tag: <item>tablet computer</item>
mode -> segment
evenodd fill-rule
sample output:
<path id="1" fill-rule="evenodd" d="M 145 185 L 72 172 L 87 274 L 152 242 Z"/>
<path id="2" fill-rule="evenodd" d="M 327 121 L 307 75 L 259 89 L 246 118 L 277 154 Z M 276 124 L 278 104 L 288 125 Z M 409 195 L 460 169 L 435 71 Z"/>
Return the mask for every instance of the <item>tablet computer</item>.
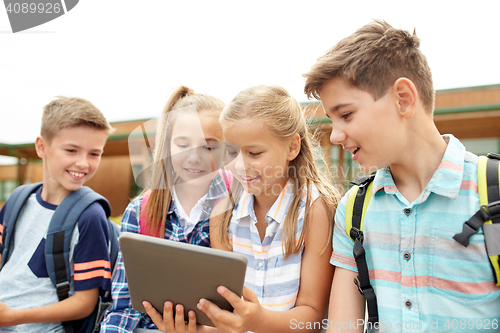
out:
<path id="1" fill-rule="evenodd" d="M 167 240 L 134 233 L 123 233 L 119 238 L 121 250 L 133 308 L 138 311 L 145 312 L 142 302 L 146 300 L 162 314 L 165 301 L 171 301 L 174 305 L 183 304 L 185 311 L 185 321 L 189 320 L 187 314 L 190 309 L 195 311 L 198 324 L 214 326 L 210 319 L 200 310 L 196 306 L 201 297 L 207 299 L 222 308 L 232 312 L 232 307 L 216 290 L 218 286 L 222 285 L 241 296 L 243 288 L 247 263 L 247 259 L 242 255 L 231 252 Z"/>

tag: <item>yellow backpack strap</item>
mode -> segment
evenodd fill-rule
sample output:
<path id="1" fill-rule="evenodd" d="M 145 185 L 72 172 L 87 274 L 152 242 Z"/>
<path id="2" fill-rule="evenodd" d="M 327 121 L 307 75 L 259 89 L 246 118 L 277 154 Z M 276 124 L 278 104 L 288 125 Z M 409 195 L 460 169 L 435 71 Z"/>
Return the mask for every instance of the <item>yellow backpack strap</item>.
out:
<path id="1" fill-rule="evenodd" d="M 347 200 L 345 220 L 345 229 L 348 236 L 354 241 L 357 235 L 350 234 L 353 226 L 358 230 L 363 231 L 363 222 L 368 205 L 372 196 L 373 181 L 374 175 L 366 178 L 362 178 L 353 182 L 353 183 L 357 184 L 352 190 Z"/>
<path id="2" fill-rule="evenodd" d="M 353 209 L 355 198 L 356 200 L 358 189 L 359 191 L 359 186 L 354 186 L 352 189 L 347 201 L 345 215 L 345 228 L 346 234 L 350 237 L 350 233 L 352 226 Z M 351 237 L 353 241 L 355 240 Z"/>
<path id="3" fill-rule="evenodd" d="M 364 237 L 363 234 L 363 220 L 370 200 L 372 195 L 372 187 L 374 176 L 367 176 L 352 182 L 356 185 L 349 196 L 346 208 L 345 226 L 347 235 L 354 241 L 353 252 L 353 256 L 356 262 L 358 271 L 358 275 L 354 282 L 357 286 L 360 293 L 365 296 L 368 310 L 368 321 L 374 325 L 379 321 L 376 295 L 373 288 L 370 283 L 369 277 L 369 273 L 366 261 L 366 255 L 363 246 Z"/>
<path id="4" fill-rule="evenodd" d="M 499 260 L 500 252 L 500 177 L 500 156 L 489 154 L 485 162 L 485 167 L 481 167 L 481 172 L 484 173 L 484 178 L 486 182 L 482 188 L 478 185 L 481 189 L 479 192 L 481 205 L 487 207 L 490 219 L 485 222 L 483 226 L 487 253 L 494 273 L 496 285 L 500 287 L 500 264 Z"/>
<path id="5" fill-rule="evenodd" d="M 478 188 L 480 204 L 480 208 L 469 220 L 464 223 L 462 232 L 452 237 L 464 246 L 468 246 L 469 242 L 469 237 L 478 232 L 479 228 L 483 227 L 487 253 L 494 273 L 496 285 L 500 287 L 500 265 L 499 261 L 500 251 L 500 165 L 500 155 L 489 153 L 488 156 L 480 156 L 478 162 Z"/>

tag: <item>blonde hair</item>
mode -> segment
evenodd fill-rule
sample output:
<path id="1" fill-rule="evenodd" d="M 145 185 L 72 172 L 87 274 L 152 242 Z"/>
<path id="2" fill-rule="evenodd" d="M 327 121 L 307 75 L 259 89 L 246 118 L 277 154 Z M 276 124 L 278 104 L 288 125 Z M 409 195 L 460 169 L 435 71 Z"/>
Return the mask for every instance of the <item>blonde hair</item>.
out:
<path id="1" fill-rule="evenodd" d="M 294 183 L 294 194 L 293 199 L 285 218 L 282 237 L 283 251 L 286 259 L 293 253 L 297 253 L 303 248 L 305 237 L 308 227 L 308 214 L 310 210 L 312 187 L 317 187 L 320 196 L 325 202 L 330 223 L 330 240 L 333 230 L 333 215 L 340 197 L 340 193 L 331 183 L 330 179 L 317 168 L 313 154 L 313 149 L 316 145 L 312 135 L 308 130 L 303 112 L 299 104 L 284 88 L 277 86 L 257 86 L 242 91 L 225 107 L 220 117 L 220 121 L 223 129 L 235 122 L 246 119 L 262 120 L 273 134 L 278 138 L 284 140 L 291 138 L 294 134 L 299 134 L 301 145 L 300 150 L 296 158 L 289 162 L 287 173 L 289 179 Z M 227 234 L 233 211 L 228 211 L 220 217 L 219 230 L 220 242 L 229 248 L 230 246 Z M 306 204 L 303 228 L 298 242 L 296 242 L 296 234 L 298 215 L 302 193 L 306 193 Z M 230 195 L 230 201 L 233 206 L 241 194 L 241 186 L 237 186 Z"/>
<path id="2" fill-rule="evenodd" d="M 319 100 L 319 93 L 326 82 L 334 78 L 346 79 L 352 86 L 370 93 L 376 100 L 383 96 L 398 78 L 404 77 L 410 79 L 416 86 L 425 109 L 428 113 L 432 113 L 434 109 L 435 92 L 431 72 L 426 58 L 419 49 L 420 41 L 415 32 L 411 34 L 407 31 L 394 28 L 383 20 L 376 20 L 359 29 L 353 34 L 340 41 L 324 55 L 318 59 L 309 72 L 303 75 L 306 79 L 304 91 L 309 98 L 314 97 Z"/>
<path id="3" fill-rule="evenodd" d="M 44 107 L 42 116 L 41 133 L 42 137 L 50 143 L 52 140 L 62 129 L 70 127 L 84 126 L 104 131 L 109 136 L 114 130 L 110 125 L 101 112 L 91 103 L 83 98 L 58 96 L 52 101 Z"/>
<path id="4" fill-rule="evenodd" d="M 176 119 L 172 118 L 162 118 L 170 121 L 159 122 L 155 140 L 155 145 L 154 160 L 150 184 L 151 192 L 145 208 L 147 220 L 146 230 L 155 234 L 160 229 L 160 235 L 164 235 L 167 214 L 172 198 L 171 186 L 174 181 L 171 176 L 173 172 L 173 167 L 170 158 L 170 153 L 171 131 Z M 203 112 L 218 117 L 225 105 L 220 99 L 207 95 L 197 94 L 191 89 L 184 86 L 180 86 L 172 93 L 165 106 L 162 114 L 166 114 L 174 110 L 193 105 L 199 114 Z"/>

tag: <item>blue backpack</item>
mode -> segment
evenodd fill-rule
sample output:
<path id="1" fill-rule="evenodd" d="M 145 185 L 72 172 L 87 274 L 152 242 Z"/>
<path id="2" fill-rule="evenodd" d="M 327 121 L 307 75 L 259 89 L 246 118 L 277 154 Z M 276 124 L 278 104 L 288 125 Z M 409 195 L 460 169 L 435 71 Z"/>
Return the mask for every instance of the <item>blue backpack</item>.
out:
<path id="1" fill-rule="evenodd" d="M 50 222 L 45 243 L 45 255 L 47 271 L 50 278 L 56 289 L 60 302 L 68 297 L 71 278 L 69 260 L 70 245 L 73 231 L 81 214 L 94 202 L 99 202 L 105 211 L 107 218 L 111 212 L 110 204 L 104 197 L 85 186 L 83 187 L 67 195 L 56 209 Z M 14 248 L 14 241 L 15 225 L 18 216 L 27 199 L 40 187 L 42 183 L 23 185 L 15 189 L 5 204 L 2 247 L 2 268 L 8 260 Z M 104 293 L 101 289 L 98 302 L 94 311 L 89 317 L 76 321 L 62 323 L 66 333 L 80 332 L 84 333 L 97 332 L 106 309 L 111 306 L 111 294 L 108 290 Z M 120 233 L 119 226 L 108 218 L 109 238 L 109 247 L 111 271 L 113 273 L 118 254 L 119 246 L 118 238 Z"/>

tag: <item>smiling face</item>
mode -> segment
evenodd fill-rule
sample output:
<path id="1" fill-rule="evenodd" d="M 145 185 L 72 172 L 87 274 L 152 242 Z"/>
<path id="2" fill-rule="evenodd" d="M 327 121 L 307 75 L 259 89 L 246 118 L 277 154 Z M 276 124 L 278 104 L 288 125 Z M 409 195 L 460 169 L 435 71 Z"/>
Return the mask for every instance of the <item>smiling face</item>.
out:
<path id="1" fill-rule="evenodd" d="M 262 120 L 252 120 L 251 122 L 243 120 L 232 123 L 224 129 L 224 137 L 226 141 L 233 143 L 239 146 L 240 150 L 240 154 L 229 166 L 237 180 L 242 184 L 246 191 L 257 196 L 262 195 L 279 195 L 287 181 L 287 169 L 289 160 L 294 158 L 297 155 L 290 156 L 288 146 L 289 142 L 280 139 L 272 133 Z"/>
<path id="2" fill-rule="evenodd" d="M 43 159 L 44 164 L 43 168 L 44 172 L 43 178 L 44 184 L 42 195 L 43 199 L 57 205 L 68 193 L 77 190 L 94 175 L 99 165 L 104 146 L 107 139 L 106 131 L 83 126 L 64 128 L 49 142 L 42 137 L 38 137 L 35 144 L 38 156 Z"/>
<path id="3" fill-rule="evenodd" d="M 223 159 L 225 151 L 222 141 L 222 130 L 217 117 L 206 113 L 193 113 L 179 114 L 175 119 L 171 135 L 170 154 L 173 167 L 181 182 L 193 186 L 208 186 L 218 170 L 223 166 Z"/>
<path id="4" fill-rule="evenodd" d="M 399 132 L 401 128 L 400 118 L 395 110 L 396 104 L 392 98 L 390 91 L 376 101 L 370 93 L 351 86 L 345 81 L 341 79 L 332 79 L 325 84 L 320 91 L 320 97 L 326 114 L 332 121 L 332 129 L 330 140 L 332 144 L 341 144 L 345 150 L 349 150 L 352 154 L 352 159 L 359 163 L 361 170 L 365 172 L 371 172 L 389 165 L 398 159 L 402 147 L 398 139 Z"/>

